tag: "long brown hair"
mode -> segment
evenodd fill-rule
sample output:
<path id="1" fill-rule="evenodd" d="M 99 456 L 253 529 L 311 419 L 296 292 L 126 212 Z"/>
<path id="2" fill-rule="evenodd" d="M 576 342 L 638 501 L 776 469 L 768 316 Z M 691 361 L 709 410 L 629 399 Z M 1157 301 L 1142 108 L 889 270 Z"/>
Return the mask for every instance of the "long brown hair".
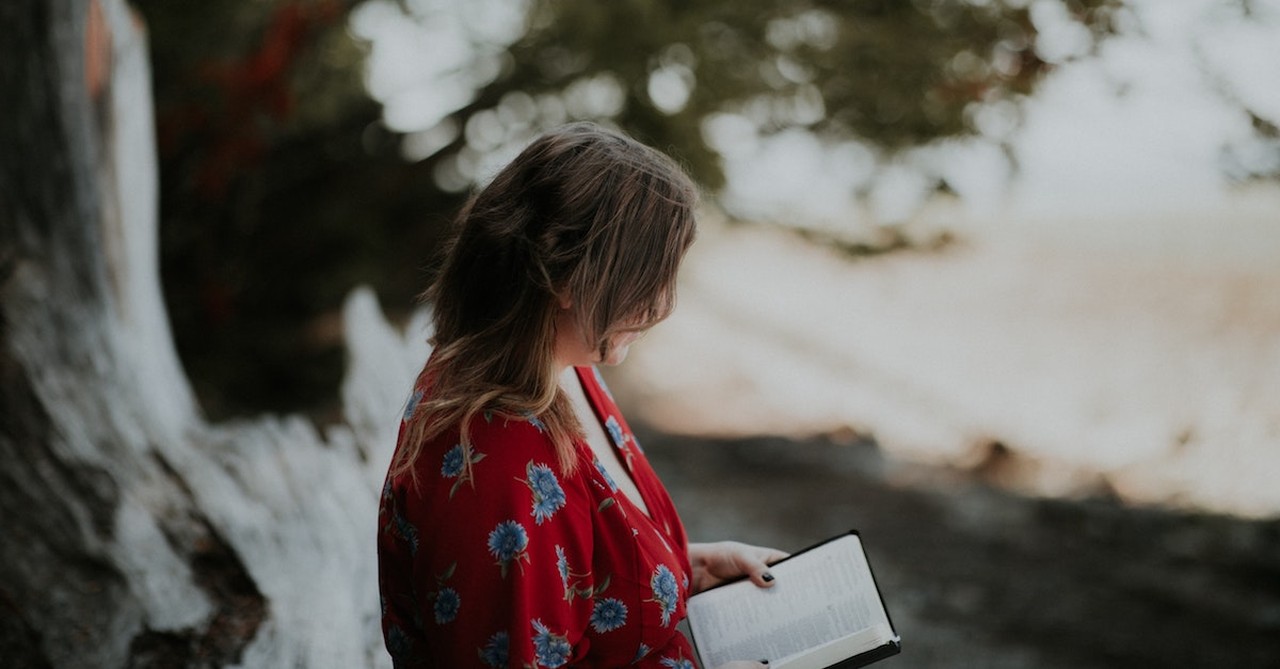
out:
<path id="1" fill-rule="evenodd" d="M 464 206 L 440 273 L 424 294 L 434 311 L 433 353 L 418 381 L 428 387 L 425 398 L 410 410 L 391 473 L 411 472 L 425 442 L 456 426 L 460 430 L 466 465 L 471 464 L 469 424 L 483 411 L 509 418 L 537 417 L 555 445 L 560 470 L 571 473 L 578 463 L 572 442 L 583 434 L 566 395 L 559 389 L 555 360 L 556 324 L 562 298 L 574 304 L 579 333 L 607 359 L 611 337 L 623 331 L 643 329 L 667 317 L 674 305 L 677 268 L 695 236 L 694 208 L 698 193 L 687 175 L 668 157 L 624 135 L 587 123 L 574 123 L 548 132 L 531 143 Z"/>

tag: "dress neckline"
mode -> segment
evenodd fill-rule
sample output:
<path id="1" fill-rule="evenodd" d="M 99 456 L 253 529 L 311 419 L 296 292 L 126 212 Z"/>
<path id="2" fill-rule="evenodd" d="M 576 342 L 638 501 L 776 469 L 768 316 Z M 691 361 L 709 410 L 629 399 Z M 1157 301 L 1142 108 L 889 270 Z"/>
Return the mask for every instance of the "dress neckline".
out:
<path id="1" fill-rule="evenodd" d="M 634 455 L 621 445 L 610 431 L 607 421 L 611 416 L 604 408 L 606 392 L 597 379 L 597 370 L 591 366 L 575 366 L 575 372 L 596 421 L 604 434 L 609 446 L 644 503 L 644 508 L 637 504 L 622 490 L 617 491 L 620 497 L 661 531 L 661 527 L 654 515 L 656 508 L 653 497 L 645 484 L 638 480 L 633 463 Z M 593 459 L 598 459 L 591 447 L 584 439 L 582 445 Z M 619 422 L 618 429 L 622 430 Z"/>

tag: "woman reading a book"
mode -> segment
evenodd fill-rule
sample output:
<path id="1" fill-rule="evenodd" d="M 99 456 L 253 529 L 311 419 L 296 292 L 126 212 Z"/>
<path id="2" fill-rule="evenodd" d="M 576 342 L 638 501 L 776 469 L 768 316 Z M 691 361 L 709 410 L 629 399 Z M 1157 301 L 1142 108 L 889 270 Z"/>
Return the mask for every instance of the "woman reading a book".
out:
<path id="1" fill-rule="evenodd" d="M 767 564 L 786 554 L 735 542 L 691 544 L 668 496 L 593 365 L 621 363 L 634 339 L 672 312 L 678 266 L 695 236 L 693 184 L 669 158 L 627 137 L 589 124 L 572 124 L 536 139 L 461 211 L 456 239 L 427 295 L 434 309 L 433 351 L 410 398 L 380 503 L 378 543 L 383 632 L 396 667 L 613 667 L 694 668 L 691 643 L 676 629 L 689 594 L 742 575 L 767 588 Z M 724 667 L 762 667 L 753 657 Z"/>

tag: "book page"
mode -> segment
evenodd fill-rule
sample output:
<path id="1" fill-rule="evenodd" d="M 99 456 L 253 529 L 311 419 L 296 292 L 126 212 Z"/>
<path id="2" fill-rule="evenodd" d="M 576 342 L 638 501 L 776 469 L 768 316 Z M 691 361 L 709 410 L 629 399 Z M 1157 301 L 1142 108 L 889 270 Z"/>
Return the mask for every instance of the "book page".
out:
<path id="1" fill-rule="evenodd" d="M 776 580 L 772 588 L 761 588 L 745 580 L 703 592 L 688 600 L 688 621 L 703 665 L 709 669 L 733 660 L 768 660 L 776 667 L 785 659 L 810 649 L 825 648 L 816 654 L 846 653 L 830 663 L 886 643 L 893 638 L 891 626 L 880 600 L 859 538 L 852 533 L 828 542 L 771 567 Z"/>

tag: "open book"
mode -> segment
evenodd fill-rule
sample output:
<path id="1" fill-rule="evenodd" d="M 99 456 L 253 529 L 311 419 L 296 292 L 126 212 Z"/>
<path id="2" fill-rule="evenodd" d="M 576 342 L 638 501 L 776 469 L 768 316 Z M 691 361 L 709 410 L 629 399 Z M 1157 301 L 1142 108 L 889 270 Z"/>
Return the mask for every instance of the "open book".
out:
<path id="1" fill-rule="evenodd" d="M 692 640 L 703 668 L 711 669 L 732 660 L 769 660 L 770 669 L 819 669 L 860 667 L 900 652 L 900 641 L 888 616 L 862 546 L 859 533 L 855 530 L 797 552 L 770 567 L 777 580 L 771 588 L 761 588 L 746 580 L 735 581 L 699 593 L 689 599 L 687 609 Z"/>

